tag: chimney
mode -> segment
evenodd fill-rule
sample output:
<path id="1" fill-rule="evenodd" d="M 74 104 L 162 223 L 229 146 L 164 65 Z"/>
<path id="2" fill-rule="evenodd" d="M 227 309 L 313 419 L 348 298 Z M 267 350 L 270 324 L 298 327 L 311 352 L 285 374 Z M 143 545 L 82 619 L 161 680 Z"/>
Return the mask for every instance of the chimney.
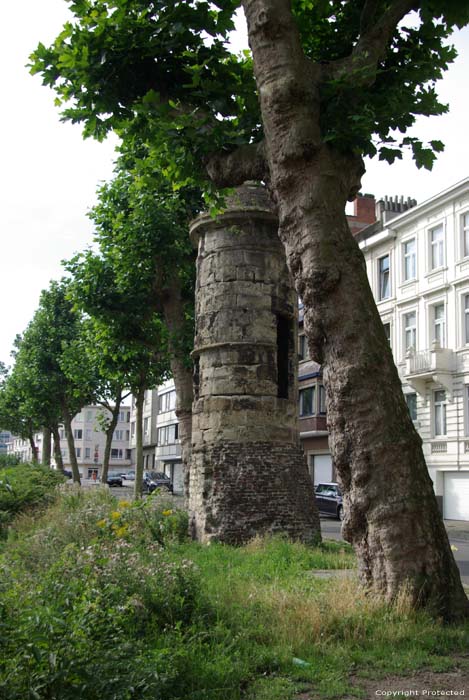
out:
<path id="1" fill-rule="evenodd" d="M 353 216 L 356 217 L 357 221 L 364 224 L 370 224 L 376 221 L 375 205 L 376 206 L 374 195 L 370 194 L 363 194 L 359 193 L 354 201 L 354 211 Z"/>

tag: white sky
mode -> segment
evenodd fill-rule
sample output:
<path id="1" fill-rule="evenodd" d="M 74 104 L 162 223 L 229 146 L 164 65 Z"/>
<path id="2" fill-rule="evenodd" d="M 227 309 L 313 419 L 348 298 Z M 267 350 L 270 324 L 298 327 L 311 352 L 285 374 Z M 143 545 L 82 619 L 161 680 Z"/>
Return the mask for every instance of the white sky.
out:
<path id="1" fill-rule="evenodd" d="M 6 4 L 2 9 L 0 29 L 0 59 L 3 101 L 0 113 L 1 157 L 0 180 L 0 359 L 8 364 L 14 336 L 23 331 L 37 307 L 40 291 L 62 275 L 61 261 L 84 249 L 92 240 L 92 227 L 85 214 L 93 204 L 98 183 L 111 177 L 114 142 L 99 143 L 82 139 L 80 126 L 60 123 L 52 91 L 42 86 L 39 76 L 32 77 L 24 66 L 39 40 L 47 45 L 55 38 L 67 17 L 67 3 L 63 0 L 23 0 Z M 432 172 L 418 171 L 408 158 L 391 166 L 372 160 L 364 177 L 362 190 L 379 196 L 396 194 L 414 197 L 420 202 L 469 175 L 468 101 L 469 53 L 469 27 L 454 37 L 460 55 L 440 85 L 440 94 L 450 105 L 450 115 L 420 122 L 417 133 L 423 138 L 443 140 L 447 146 Z"/>

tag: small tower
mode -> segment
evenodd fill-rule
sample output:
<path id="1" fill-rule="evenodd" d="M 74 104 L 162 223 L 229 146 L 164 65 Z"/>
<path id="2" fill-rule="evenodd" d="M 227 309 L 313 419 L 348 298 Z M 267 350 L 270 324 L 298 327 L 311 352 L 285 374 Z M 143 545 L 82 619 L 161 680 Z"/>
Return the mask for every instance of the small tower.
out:
<path id="1" fill-rule="evenodd" d="M 191 235 L 198 247 L 196 301 L 195 366 L 191 465 L 189 491 L 189 512 L 193 534 L 200 541 L 218 540 L 228 543 L 242 543 L 264 532 L 281 532 L 294 539 L 314 541 L 319 539 L 319 523 L 311 481 L 299 442 L 297 408 L 297 298 L 286 266 L 284 250 L 277 236 L 278 222 L 263 187 L 246 183 L 228 200 L 226 211 L 214 219 L 204 213 L 192 222 Z"/>

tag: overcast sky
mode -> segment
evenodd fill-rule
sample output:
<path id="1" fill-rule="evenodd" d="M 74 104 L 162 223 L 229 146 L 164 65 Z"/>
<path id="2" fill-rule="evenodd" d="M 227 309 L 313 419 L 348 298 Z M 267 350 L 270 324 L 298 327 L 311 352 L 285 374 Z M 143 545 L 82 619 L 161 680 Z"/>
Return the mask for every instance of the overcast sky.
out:
<path id="1" fill-rule="evenodd" d="M 42 86 L 39 76 L 32 77 L 25 67 L 28 57 L 39 41 L 47 44 L 55 38 L 67 17 L 67 3 L 63 0 L 23 0 L 3 6 L 0 29 L 0 62 L 2 73 L 2 108 L 0 112 L 1 156 L 0 181 L 0 320 L 0 360 L 8 364 L 14 336 L 24 330 L 37 307 L 40 291 L 62 275 L 61 261 L 86 247 L 92 241 L 92 227 L 85 213 L 94 204 L 97 185 L 112 176 L 114 142 L 98 143 L 82 139 L 80 127 L 60 122 L 52 91 Z M 363 191 L 380 196 L 385 194 L 413 196 L 420 202 L 469 175 L 468 101 L 469 51 L 469 28 L 454 37 L 460 56 L 440 85 L 440 94 L 450 105 L 450 115 L 420 122 L 417 133 L 425 138 L 442 140 L 447 145 L 432 173 L 417 171 L 409 159 L 391 166 L 377 162 L 370 163 L 363 181 Z"/>

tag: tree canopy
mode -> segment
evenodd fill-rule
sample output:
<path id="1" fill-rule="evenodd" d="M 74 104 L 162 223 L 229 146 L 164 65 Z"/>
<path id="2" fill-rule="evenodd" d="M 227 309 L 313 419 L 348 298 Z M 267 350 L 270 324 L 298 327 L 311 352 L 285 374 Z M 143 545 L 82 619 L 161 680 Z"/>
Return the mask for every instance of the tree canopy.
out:
<path id="1" fill-rule="evenodd" d="M 42 74 L 43 82 L 56 90 L 57 104 L 63 108 L 63 118 L 84 124 L 84 134 L 101 139 L 111 128 L 124 135 L 151 135 L 152 148 L 158 153 L 160 164 L 173 183 L 189 183 L 202 176 L 204 166 L 215 154 L 224 153 L 263 141 L 263 134 L 250 54 L 233 55 L 226 42 L 234 27 L 233 18 L 239 2 L 228 0 L 211 3 L 203 1 L 87 0 L 69 4 L 75 20 L 68 22 L 51 46 L 39 45 L 31 58 L 31 71 Z M 438 115 L 448 110 L 438 99 L 434 86 L 456 54 L 447 41 L 454 26 L 461 26 L 469 20 L 469 9 L 455 0 L 423 0 L 419 2 L 372 0 L 294 0 L 291 7 L 299 28 L 303 50 L 313 73 L 319 71 L 321 139 L 337 148 L 392 161 L 401 154 L 402 147 L 411 146 L 417 165 L 431 167 L 435 153 L 444 147 L 436 140 L 425 146 L 418 138 L 404 136 L 418 115 Z"/>

